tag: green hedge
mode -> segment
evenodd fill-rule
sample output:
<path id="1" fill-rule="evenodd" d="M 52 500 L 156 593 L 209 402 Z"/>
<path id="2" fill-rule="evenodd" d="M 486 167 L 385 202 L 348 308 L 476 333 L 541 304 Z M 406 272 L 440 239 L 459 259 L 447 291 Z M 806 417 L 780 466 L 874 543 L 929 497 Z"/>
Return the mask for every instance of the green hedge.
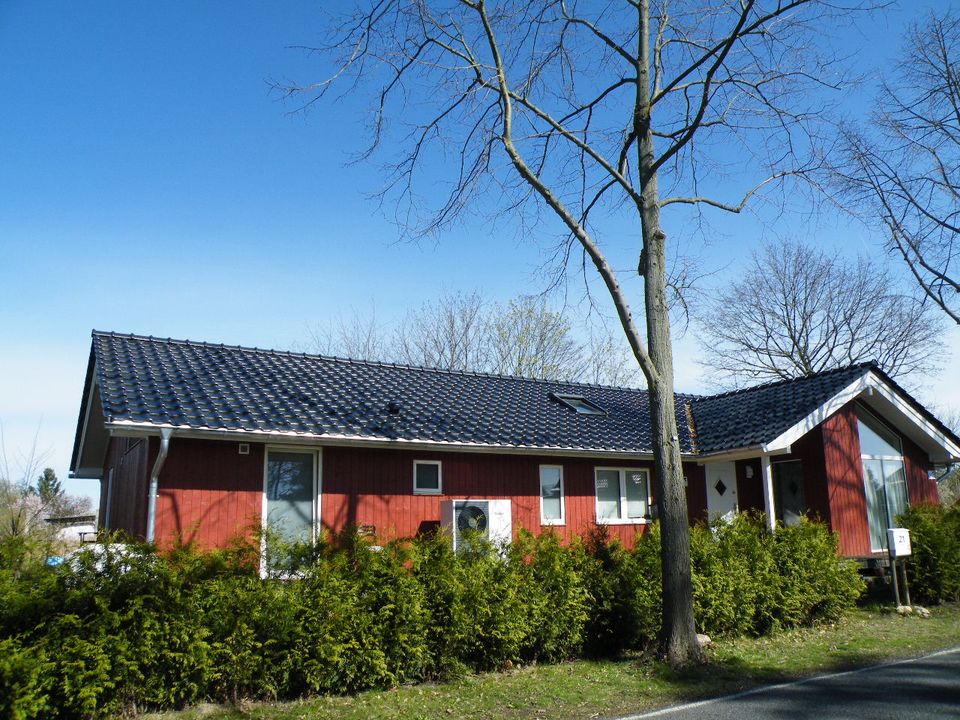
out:
<path id="1" fill-rule="evenodd" d="M 911 506 L 899 519 L 901 526 L 911 529 L 912 556 L 906 564 L 912 599 L 927 604 L 937 604 L 950 601 L 960 601 L 960 503 L 947 507 L 927 505 Z"/>
<path id="2" fill-rule="evenodd" d="M 309 547 L 295 548 L 271 566 L 283 577 L 261 578 L 256 569 L 256 545 L 217 553 L 199 553 L 183 546 L 162 557 L 141 546 L 80 559 L 55 569 L 0 570 L 0 712 L 6 717 L 98 718 L 153 708 L 175 708 L 202 700 L 232 701 L 353 692 L 533 662 L 553 662 L 584 655 L 610 656 L 651 647 L 660 626 L 660 534 L 656 524 L 631 550 L 608 540 L 601 529 L 584 542 L 565 547 L 551 532 L 536 537 L 524 531 L 507 549 L 498 550 L 476 540 L 466 552 L 454 553 L 445 536 L 394 542 L 378 550 L 354 533 Z M 836 539 L 821 526 L 807 523 L 770 534 L 760 518 L 741 518 L 731 525 L 692 530 L 692 554 L 698 629 L 713 635 L 758 635 L 786 627 L 834 619 L 855 600 L 861 586 L 855 570 L 836 557 Z"/>

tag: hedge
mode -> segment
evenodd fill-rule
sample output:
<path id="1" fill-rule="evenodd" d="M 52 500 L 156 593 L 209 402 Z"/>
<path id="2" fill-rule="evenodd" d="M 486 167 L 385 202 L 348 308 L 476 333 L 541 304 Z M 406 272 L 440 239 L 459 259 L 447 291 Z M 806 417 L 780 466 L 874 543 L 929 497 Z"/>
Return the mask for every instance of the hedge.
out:
<path id="1" fill-rule="evenodd" d="M 899 519 L 901 526 L 911 529 L 912 556 L 907 560 L 906 564 L 911 596 L 923 604 L 937 604 L 950 601 L 960 601 L 960 503 L 948 507 L 925 505 L 911 506 Z"/>
<path id="2" fill-rule="evenodd" d="M 608 539 L 601 528 L 585 541 L 566 546 L 552 532 L 537 536 L 524 532 L 504 550 L 473 541 L 466 552 L 455 553 L 444 535 L 393 542 L 378 550 L 355 533 L 294 549 L 271 566 L 276 577 L 260 577 L 255 543 L 225 552 L 201 553 L 184 546 L 161 556 L 142 545 L 85 554 L 57 568 L 35 568 L 14 578 L 12 571 L 0 568 L 0 713 L 9 717 L 100 718 L 152 708 L 176 708 L 203 700 L 232 702 L 354 692 L 534 662 L 553 662 L 580 656 L 611 656 L 651 648 L 660 626 L 660 534 L 656 524 L 630 549 Z M 733 524 L 692 529 L 692 561 L 698 630 L 713 635 L 758 635 L 794 626 L 833 620 L 854 603 L 862 587 L 855 568 L 836 557 L 836 539 L 822 525 L 807 523 L 769 533 L 760 517 L 740 517 Z"/>

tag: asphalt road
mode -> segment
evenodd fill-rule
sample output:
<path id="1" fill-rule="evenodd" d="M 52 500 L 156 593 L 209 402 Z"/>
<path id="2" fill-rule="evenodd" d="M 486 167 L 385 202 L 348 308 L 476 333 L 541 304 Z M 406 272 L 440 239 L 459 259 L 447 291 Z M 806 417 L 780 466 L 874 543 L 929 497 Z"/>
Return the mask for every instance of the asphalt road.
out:
<path id="1" fill-rule="evenodd" d="M 912 660 L 904 661 L 748 691 L 744 693 L 631 716 L 621 720 L 639 720 L 649 718 L 668 720 L 795 720 L 812 718 L 816 720 L 911 720 L 949 718 L 960 718 L 960 647 Z"/>

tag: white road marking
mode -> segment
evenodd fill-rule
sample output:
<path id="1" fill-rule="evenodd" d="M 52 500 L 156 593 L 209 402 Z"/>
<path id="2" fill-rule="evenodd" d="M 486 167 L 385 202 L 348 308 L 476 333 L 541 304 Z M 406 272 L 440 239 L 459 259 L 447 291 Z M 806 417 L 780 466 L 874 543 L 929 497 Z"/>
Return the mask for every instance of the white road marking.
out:
<path id="1" fill-rule="evenodd" d="M 773 685 L 762 686 L 738 693 L 689 703 L 683 705 L 673 706 L 649 712 L 619 717 L 615 720 L 643 720 L 647 718 L 663 717 L 674 713 L 706 706 L 717 703 L 734 700 L 775 690 L 807 684 L 814 682 L 868 672 L 895 666 L 912 663 L 936 657 L 960 652 L 960 647 L 954 647 L 919 657 L 889 662 L 841 672 L 815 676 L 799 680 Z"/>

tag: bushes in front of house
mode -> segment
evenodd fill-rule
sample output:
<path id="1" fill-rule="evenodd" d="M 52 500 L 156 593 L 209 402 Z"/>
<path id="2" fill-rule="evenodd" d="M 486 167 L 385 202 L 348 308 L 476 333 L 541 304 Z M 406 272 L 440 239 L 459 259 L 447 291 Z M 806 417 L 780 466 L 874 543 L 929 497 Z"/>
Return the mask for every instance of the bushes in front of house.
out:
<path id="1" fill-rule="evenodd" d="M 178 707 L 204 699 L 231 701 L 352 692 L 535 662 L 553 662 L 582 655 L 605 656 L 647 649 L 654 643 L 660 622 L 660 535 L 656 525 L 629 550 L 599 531 L 585 542 L 566 547 L 555 534 L 524 534 L 502 551 L 478 541 L 456 554 L 445 536 L 393 542 L 378 550 L 354 533 L 290 553 L 281 577 L 260 578 L 252 548 L 205 554 L 181 547 L 163 557 L 136 546 L 109 549 L 13 582 L 0 571 L 0 709 L 8 717 L 96 718 L 151 708 Z M 757 517 L 710 529 L 693 529 L 692 551 L 698 630 L 715 635 L 761 634 L 783 627 L 834 619 L 853 602 L 860 587 L 855 571 L 835 556 L 835 539 L 821 526 L 807 523 L 770 534 Z"/>
<path id="2" fill-rule="evenodd" d="M 911 505 L 899 519 L 901 525 L 911 530 L 912 555 L 906 563 L 910 591 L 912 598 L 923 604 L 936 604 L 952 601 L 960 601 L 960 503 L 947 507 L 936 505 Z"/>

